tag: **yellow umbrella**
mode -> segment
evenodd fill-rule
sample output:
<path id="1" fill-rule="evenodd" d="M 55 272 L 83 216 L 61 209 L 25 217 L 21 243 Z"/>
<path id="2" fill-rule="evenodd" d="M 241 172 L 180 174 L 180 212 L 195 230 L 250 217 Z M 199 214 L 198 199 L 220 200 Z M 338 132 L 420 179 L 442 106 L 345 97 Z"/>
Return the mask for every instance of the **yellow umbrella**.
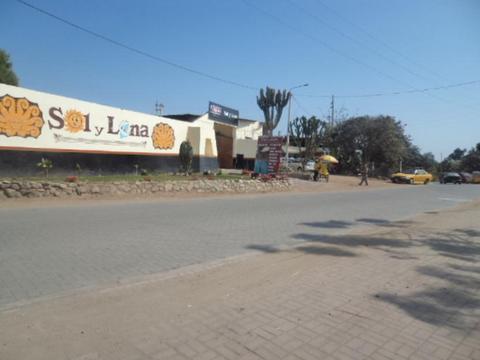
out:
<path id="1" fill-rule="evenodd" d="M 334 157 L 330 155 L 322 155 L 320 158 L 320 160 L 326 161 L 332 163 L 337 164 L 339 161 Z"/>

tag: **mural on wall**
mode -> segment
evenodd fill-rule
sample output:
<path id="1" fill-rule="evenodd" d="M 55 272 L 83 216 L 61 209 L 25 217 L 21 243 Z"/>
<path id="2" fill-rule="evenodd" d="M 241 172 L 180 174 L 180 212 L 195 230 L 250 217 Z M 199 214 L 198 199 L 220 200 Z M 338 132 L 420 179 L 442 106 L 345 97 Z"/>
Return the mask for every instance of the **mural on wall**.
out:
<path id="1" fill-rule="evenodd" d="M 165 123 L 157 123 L 153 129 L 152 136 L 152 140 L 154 148 L 159 149 L 171 149 L 174 147 L 175 139 L 174 132 L 173 128 L 169 125 Z"/>
<path id="2" fill-rule="evenodd" d="M 72 133 L 76 133 L 84 130 L 86 122 L 85 117 L 80 111 L 76 110 L 70 110 L 66 112 L 65 119 L 65 130 L 66 130 Z"/>
<path id="3" fill-rule="evenodd" d="M 42 128 L 44 124 L 43 115 L 38 105 L 25 98 L 16 98 L 9 95 L 0 96 L 0 134 L 10 137 L 16 136 L 25 138 L 30 137 L 37 138 L 40 136 Z"/>
<path id="4" fill-rule="evenodd" d="M 181 142 L 188 137 L 188 132 L 193 123 L 98 104 L 4 84 L 0 84 L 0 151 L 8 150 L 35 151 L 58 151 L 98 153 L 152 155 L 162 155 L 177 156 Z M 214 125 L 211 121 L 203 121 L 195 124 L 198 147 L 197 155 L 202 155 L 205 151 L 203 144 L 205 138 L 212 139 L 212 144 L 206 146 L 209 156 L 216 156 Z"/>

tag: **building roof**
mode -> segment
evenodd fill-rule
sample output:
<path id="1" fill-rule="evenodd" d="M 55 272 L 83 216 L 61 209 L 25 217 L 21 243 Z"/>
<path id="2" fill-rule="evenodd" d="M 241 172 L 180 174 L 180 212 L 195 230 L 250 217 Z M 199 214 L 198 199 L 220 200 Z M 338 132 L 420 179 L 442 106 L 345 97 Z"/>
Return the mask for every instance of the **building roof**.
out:
<path id="1" fill-rule="evenodd" d="M 194 114 L 190 114 L 186 113 L 188 114 L 179 114 L 161 115 L 164 117 L 177 120 L 188 122 L 193 122 L 204 115 L 206 114 L 202 114 L 200 115 Z M 263 124 L 263 122 L 261 121 L 243 118 L 238 118 L 239 121 L 255 123 L 257 122 L 261 124 Z M 222 124 L 224 123 L 220 122 L 218 122 Z M 216 120 L 211 120 L 214 121 Z"/>
<path id="2" fill-rule="evenodd" d="M 241 121 L 250 122 L 256 122 L 263 123 L 262 121 L 249 119 L 244 118 L 240 118 L 237 120 Z"/>
<path id="3" fill-rule="evenodd" d="M 189 122 L 192 122 L 198 119 L 198 118 L 202 116 L 203 115 L 189 114 L 172 114 L 170 115 L 161 115 L 164 117 L 177 120 Z"/>

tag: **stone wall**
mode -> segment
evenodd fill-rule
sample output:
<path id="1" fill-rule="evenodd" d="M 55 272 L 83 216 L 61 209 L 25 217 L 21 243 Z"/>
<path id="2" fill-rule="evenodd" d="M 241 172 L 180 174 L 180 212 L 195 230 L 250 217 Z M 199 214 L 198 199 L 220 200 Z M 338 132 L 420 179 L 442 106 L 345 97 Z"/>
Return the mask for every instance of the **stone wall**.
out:
<path id="1" fill-rule="evenodd" d="M 122 196 L 129 195 L 156 194 L 178 192 L 201 193 L 246 193 L 267 192 L 288 191 L 292 184 L 287 180 L 274 180 L 265 182 L 258 180 L 206 180 L 187 180 L 156 182 L 141 181 L 131 182 L 81 183 L 67 183 L 44 181 L 46 182 L 39 182 L 15 180 L 0 180 L 0 200 L 10 198 L 66 197 Z"/>

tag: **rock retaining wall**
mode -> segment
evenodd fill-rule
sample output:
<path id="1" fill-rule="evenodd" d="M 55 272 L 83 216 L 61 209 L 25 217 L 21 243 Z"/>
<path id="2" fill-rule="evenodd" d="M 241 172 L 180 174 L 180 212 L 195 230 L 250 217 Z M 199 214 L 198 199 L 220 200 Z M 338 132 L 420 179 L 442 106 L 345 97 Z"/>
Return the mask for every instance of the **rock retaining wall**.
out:
<path id="1" fill-rule="evenodd" d="M 17 198 L 60 197 L 99 196 L 134 195 L 178 192 L 201 193 L 246 193 L 286 191 L 290 189 L 291 185 L 288 180 L 274 180 L 265 182 L 258 180 L 188 180 L 157 182 L 138 181 L 134 182 L 79 183 L 41 182 L 10 180 L 0 180 L 0 199 Z"/>

